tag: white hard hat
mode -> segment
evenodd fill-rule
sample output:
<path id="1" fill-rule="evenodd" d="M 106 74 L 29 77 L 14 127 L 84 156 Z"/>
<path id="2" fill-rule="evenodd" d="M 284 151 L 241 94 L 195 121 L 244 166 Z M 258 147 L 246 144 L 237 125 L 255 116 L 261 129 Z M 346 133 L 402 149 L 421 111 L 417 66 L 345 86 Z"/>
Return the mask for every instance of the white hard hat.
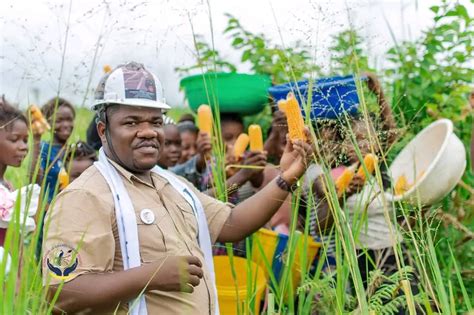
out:
<path id="1" fill-rule="evenodd" d="M 143 65 L 135 62 L 131 62 L 124 65 L 119 66 L 104 76 L 99 83 L 95 93 L 95 98 L 91 108 L 93 110 L 99 110 L 101 105 L 114 104 L 119 104 L 132 106 L 149 107 L 160 109 L 170 109 L 170 106 L 166 104 L 163 95 L 163 90 L 159 79 L 152 73 L 145 69 Z"/>

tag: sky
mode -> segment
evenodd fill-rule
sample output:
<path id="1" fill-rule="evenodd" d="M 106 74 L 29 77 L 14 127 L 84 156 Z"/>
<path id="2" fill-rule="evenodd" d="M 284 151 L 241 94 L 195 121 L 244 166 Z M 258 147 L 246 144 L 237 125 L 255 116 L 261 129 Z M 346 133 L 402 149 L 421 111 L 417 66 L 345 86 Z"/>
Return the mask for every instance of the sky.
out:
<path id="1" fill-rule="evenodd" d="M 107 0 L 2 0 L 0 4 L 0 94 L 5 94 L 7 99 L 24 107 L 31 103 L 42 104 L 58 93 L 78 105 L 89 106 L 92 101 L 93 90 L 103 74 L 102 67 L 106 64 L 113 66 L 132 60 L 140 62 L 157 75 L 163 85 L 166 101 L 173 106 L 184 106 L 184 95 L 179 90 L 180 75 L 173 69 L 191 65 L 196 61 L 193 46 L 193 33 L 202 35 L 209 43 L 214 38 L 214 45 L 224 58 L 237 65 L 239 72 L 249 72 L 249 64 L 240 64 L 240 54 L 231 49 L 231 40 L 222 33 L 227 23 L 226 12 L 234 15 L 246 29 L 256 33 L 262 32 L 276 44 L 290 45 L 299 39 L 310 45 L 316 64 L 326 67 L 329 56 L 328 48 L 331 36 L 351 26 L 364 36 L 371 63 L 379 69 L 385 65 L 384 53 L 393 45 L 392 30 L 397 41 L 415 39 L 432 23 L 433 14 L 428 8 L 440 1 L 380 0 L 361 0 L 357 1 L 323 0 L 241 0 L 237 1 L 215 0 L 200 1 L 182 0 Z"/>

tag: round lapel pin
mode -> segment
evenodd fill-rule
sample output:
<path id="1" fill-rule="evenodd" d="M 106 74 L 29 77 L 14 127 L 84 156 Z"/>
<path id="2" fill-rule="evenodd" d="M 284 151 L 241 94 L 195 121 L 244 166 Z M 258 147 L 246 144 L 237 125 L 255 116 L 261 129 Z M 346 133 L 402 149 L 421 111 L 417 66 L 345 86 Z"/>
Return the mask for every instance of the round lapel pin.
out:
<path id="1" fill-rule="evenodd" d="M 155 216 L 152 210 L 148 209 L 142 209 L 140 213 L 140 217 L 143 223 L 149 225 L 149 224 L 153 224 L 155 220 Z"/>

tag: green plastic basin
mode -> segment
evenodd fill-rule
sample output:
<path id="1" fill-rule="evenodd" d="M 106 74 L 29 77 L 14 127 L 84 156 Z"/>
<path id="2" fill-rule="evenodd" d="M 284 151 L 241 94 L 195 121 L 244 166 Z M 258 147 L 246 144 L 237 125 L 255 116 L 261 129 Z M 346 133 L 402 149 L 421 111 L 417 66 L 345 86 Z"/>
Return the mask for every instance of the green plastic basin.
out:
<path id="1" fill-rule="evenodd" d="M 198 107 L 203 104 L 211 105 L 211 107 L 218 106 L 220 112 L 233 112 L 245 115 L 254 114 L 262 110 L 264 106 L 268 101 L 268 89 L 271 85 L 271 80 L 269 76 L 265 75 L 254 75 L 235 73 L 204 73 L 206 74 L 195 75 L 186 77 L 181 80 L 180 85 L 184 92 L 190 106 L 193 111 L 197 111 Z"/>

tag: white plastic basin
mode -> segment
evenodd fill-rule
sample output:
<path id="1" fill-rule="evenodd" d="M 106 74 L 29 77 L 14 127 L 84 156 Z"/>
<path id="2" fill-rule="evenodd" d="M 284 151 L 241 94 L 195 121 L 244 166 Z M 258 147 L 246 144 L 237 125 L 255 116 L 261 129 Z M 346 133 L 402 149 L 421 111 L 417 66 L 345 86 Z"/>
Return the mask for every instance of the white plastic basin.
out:
<path id="1" fill-rule="evenodd" d="M 398 201 L 403 200 L 413 204 L 430 205 L 438 201 L 447 195 L 457 184 L 463 175 L 466 165 L 466 152 L 463 144 L 453 131 L 453 125 L 451 121 L 447 119 L 441 119 L 424 128 L 399 154 L 389 168 L 389 173 L 391 175 L 393 186 L 400 176 L 404 175 L 409 183 L 415 183 L 411 188 L 401 195 L 394 195 L 387 192 L 387 199 L 391 201 Z"/>

